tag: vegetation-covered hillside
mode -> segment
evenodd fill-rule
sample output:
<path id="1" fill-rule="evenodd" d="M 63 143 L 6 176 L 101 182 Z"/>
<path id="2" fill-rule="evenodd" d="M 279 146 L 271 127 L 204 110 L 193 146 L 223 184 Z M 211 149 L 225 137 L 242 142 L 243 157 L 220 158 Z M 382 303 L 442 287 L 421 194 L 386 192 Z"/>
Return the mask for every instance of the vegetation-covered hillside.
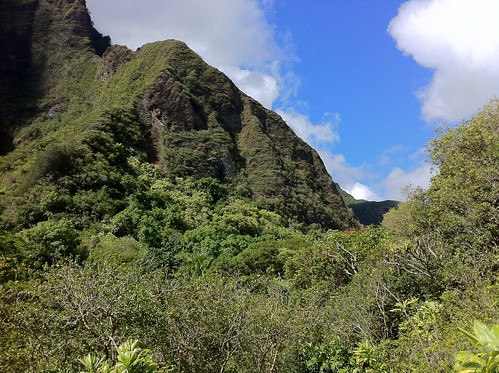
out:
<path id="1" fill-rule="evenodd" d="M 48 184 L 63 189 L 61 178 L 73 178 L 75 171 L 87 174 L 86 181 L 79 180 L 78 189 L 98 189 L 104 186 L 111 188 L 120 180 L 102 181 L 93 186 L 91 171 L 81 168 L 99 168 L 103 161 L 116 171 L 115 177 L 123 177 L 128 157 L 137 156 L 141 162 L 154 164 L 168 178 L 182 177 L 213 178 L 238 190 L 240 194 L 254 200 L 261 206 L 281 214 L 287 220 L 317 225 L 323 228 L 345 228 L 357 226 L 358 222 L 346 207 L 317 153 L 295 135 L 282 119 L 239 91 L 225 75 L 206 64 L 182 42 L 168 41 L 145 45 L 135 53 L 120 46 L 109 47 L 109 40 L 93 29 L 83 0 L 27 1 L 21 2 L 6 1 L 1 7 L 6 48 L 0 78 L 6 84 L 1 99 L 5 114 L 1 125 L 4 141 L 0 154 L 5 154 L 0 171 L 6 179 L 5 198 L 8 209 L 23 203 L 17 196 L 31 192 L 36 185 Z M 39 162 L 49 153 L 58 153 L 63 160 L 71 153 L 72 162 L 80 163 L 80 170 L 66 162 L 63 169 L 41 171 L 52 174 L 50 180 L 40 173 Z M 17 226 L 21 222 L 14 219 L 8 222 Z M 102 155 L 101 162 L 95 159 L 97 153 Z M 116 152 L 121 153 L 118 158 L 109 156 Z M 13 20 L 20 18 L 27 21 L 19 23 Z"/>
<path id="2" fill-rule="evenodd" d="M 496 372 L 499 331 L 490 326 L 499 322 L 498 246 L 499 242 L 499 103 L 495 100 L 467 124 L 443 131 L 429 146 L 429 154 L 439 171 L 428 190 L 414 190 L 409 199 L 387 214 L 382 226 L 361 228 L 343 201 L 316 152 L 296 137 L 279 117 L 239 91 L 224 75 L 207 65 L 181 42 L 171 41 L 147 44 L 134 53 L 122 46 L 109 46 L 109 40 L 93 29 L 83 0 L 4 0 L 0 5 L 0 25 L 7 54 L 2 55 L 0 69 L 3 138 L 0 165 L 0 372 L 107 372 L 106 363 L 117 371 L 152 372 L 437 372 Z M 137 339 L 149 352 L 128 341 Z M 23 22 L 13 22 L 12 16 L 21 16 Z"/>

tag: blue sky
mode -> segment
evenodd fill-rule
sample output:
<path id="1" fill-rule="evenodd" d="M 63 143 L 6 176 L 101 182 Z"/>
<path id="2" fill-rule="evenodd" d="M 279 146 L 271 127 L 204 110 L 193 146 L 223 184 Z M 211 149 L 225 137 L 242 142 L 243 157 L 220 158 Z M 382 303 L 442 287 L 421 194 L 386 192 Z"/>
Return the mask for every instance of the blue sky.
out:
<path id="1" fill-rule="evenodd" d="M 499 36 L 497 30 L 499 15 L 499 0 L 251 0 L 86 0 L 96 27 L 102 32 L 110 35 L 114 43 L 126 45 L 133 49 L 147 42 L 173 38 L 185 41 L 209 63 L 224 71 L 241 89 L 280 114 L 298 135 L 318 150 L 328 170 L 341 187 L 358 198 L 374 200 L 404 198 L 401 189 L 408 184 L 427 187 L 430 175 L 430 165 L 425 162 L 424 146 L 434 135 L 435 127 L 444 123 L 457 123 L 469 118 L 499 91 Z"/>

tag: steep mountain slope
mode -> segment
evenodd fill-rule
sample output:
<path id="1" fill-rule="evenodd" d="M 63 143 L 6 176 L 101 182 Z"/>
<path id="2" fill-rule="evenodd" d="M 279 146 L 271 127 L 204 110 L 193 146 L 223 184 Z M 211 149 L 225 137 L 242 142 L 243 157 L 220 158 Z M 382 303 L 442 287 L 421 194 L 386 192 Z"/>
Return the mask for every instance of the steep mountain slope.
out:
<path id="1" fill-rule="evenodd" d="M 149 44 L 133 52 L 121 46 L 109 47 L 109 38 L 104 37 L 93 28 L 84 0 L 8 0 L 1 3 L 2 46 L 7 52 L 1 61 L 0 79 L 4 88 L 0 94 L 3 120 L 0 124 L 2 135 L 0 166 L 2 177 L 3 208 L 9 224 L 19 224 L 20 195 L 30 194 L 31 203 L 45 193 L 41 190 L 51 185 L 64 186 L 72 195 L 82 189 L 111 188 L 118 199 L 122 189 L 120 176 L 127 172 L 127 159 L 135 155 L 143 162 L 152 162 L 168 177 L 211 177 L 233 186 L 242 194 L 254 199 L 259 205 L 306 224 L 318 224 L 324 228 L 348 228 L 358 224 L 352 213 L 345 205 L 317 153 L 297 137 L 281 118 L 238 90 L 226 76 L 207 64 L 184 44 L 173 40 Z"/>

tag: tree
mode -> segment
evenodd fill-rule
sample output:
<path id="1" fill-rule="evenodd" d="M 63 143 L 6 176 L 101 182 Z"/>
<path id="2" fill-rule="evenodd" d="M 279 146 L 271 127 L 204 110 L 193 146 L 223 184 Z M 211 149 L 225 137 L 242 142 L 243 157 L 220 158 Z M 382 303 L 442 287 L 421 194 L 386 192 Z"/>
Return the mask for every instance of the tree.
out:
<path id="1" fill-rule="evenodd" d="M 24 241 L 24 255 L 30 264 L 40 266 L 46 263 L 50 264 L 65 257 L 76 256 L 83 253 L 78 253 L 78 248 L 80 241 L 80 233 L 75 227 L 73 222 L 65 218 L 58 221 L 46 221 L 40 222 L 35 226 L 21 232 L 21 236 Z"/>
<path id="2" fill-rule="evenodd" d="M 432 179 L 428 190 L 416 190 L 411 193 L 407 201 L 387 214 L 383 225 L 399 237 L 398 246 L 391 259 L 400 268 L 417 276 L 427 277 L 430 286 L 440 291 L 445 289 L 466 286 L 467 282 L 486 279 L 490 275 L 497 264 L 497 253 L 499 242 L 499 191 L 499 100 L 494 100 L 469 122 L 455 128 L 440 131 L 440 137 L 429 143 L 428 150 L 429 155 L 439 172 Z"/>
<path id="3" fill-rule="evenodd" d="M 499 232 L 497 228 L 499 221 L 499 100 L 495 100 L 468 123 L 454 129 L 448 129 L 442 132 L 440 137 L 430 143 L 428 151 L 432 160 L 439 170 L 439 174 L 434 177 L 427 195 L 431 222 L 435 226 L 437 222 L 442 236 L 448 241 L 471 248 L 496 248 L 499 243 Z"/>

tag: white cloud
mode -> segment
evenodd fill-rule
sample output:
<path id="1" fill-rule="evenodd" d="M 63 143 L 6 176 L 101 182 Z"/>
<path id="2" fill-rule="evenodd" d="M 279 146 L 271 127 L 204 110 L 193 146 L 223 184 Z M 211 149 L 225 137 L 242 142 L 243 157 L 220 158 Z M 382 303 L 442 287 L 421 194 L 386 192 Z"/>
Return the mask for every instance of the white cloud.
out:
<path id="1" fill-rule="evenodd" d="M 431 166 L 428 164 L 421 164 L 421 165 L 409 171 L 405 171 L 399 168 L 393 169 L 382 183 L 382 187 L 384 190 L 383 197 L 386 199 L 399 200 L 403 200 L 405 197 L 403 193 L 403 189 L 408 186 L 415 187 L 421 187 L 425 189 L 429 187 L 431 172 Z"/>
<path id="2" fill-rule="evenodd" d="M 320 124 L 313 124 L 308 117 L 298 112 L 294 109 L 278 109 L 277 112 L 294 131 L 298 136 L 306 142 L 314 146 L 320 145 L 326 143 L 331 145 L 339 141 L 340 138 L 336 131 L 335 127 L 340 122 L 340 117 L 338 113 L 331 117 L 331 119 Z"/>
<path id="3" fill-rule="evenodd" d="M 347 192 L 352 195 L 355 199 L 359 199 L 371 201 L 378 201 L 382 200 L 382 198 L 372 191 L 368 186 L 363 184 L 359 182 L 358 182 L 354 184 L 353 188 L 348 191 Z"/>
<path id="4" fill-rule="evenodd" d="M 398 14 L 390 23 L 388 31 L 395 40 L 399 49 L 406 54 L 411 55 L 418 64 L 435 70 L 433 78 L 429 85 L 419 90 L 417 94 L 422 103 L 422 116 L 428 121 L 439 119 L 453 122 L 468 118 L 475 113 L 496 94 L 499 93 L 499 70 L 496 65 L 499 60 L 499 35 L 497 23 L 499 16 L 499 0 L 409 0 L 399 8 Z"/>
<path id="5" fill-rule="evenodd" d="M 264 13 L 257 0 L 149 0 L 145 3 L 134 0 L 87 0 L 87 5 L 92 12 L 92 16 L 97 28 L 102 32 L 110 34 L 114 42 L 125 44 L 131 48 L 136 48 L 148 42 L 173 38 L 185 41 L 213 65 L 257 66 L 270 60 L 281 52 L 275 41 L 274 31 L 267 21 Z"/>
<path id="6" fill-rule="evenodd" d="M 279 86 L 277 80 L 273 76 L 258 71 L 254 71 L 240 68 L 236 66 L 229 66 L 227 67 L 221 67 L 221 68 L 241 90 L 258 101 L 264 106 L 269 109 L 271 109 L 274 102 L 279 96 Z"/>
<path id="7" fill-rule="evenodd" d="M 336 182 L 340 185 L 342 189 L 353 196 L 357 199 L 363 199 L 371 201 L 392 200 L 403 200 L 405 197 L 403 189 L 409 186 L 416 187 L 428 188 L 432 173 L 432 169 L 430 165 L 426 163 L 421 163 L 414 168 L 408 170 L 404 170 L 400 168 L 393 168 L 387 175 L 373 170 L 373 166 L 368 164 L 358 166 L 354 166 L 349 163 L 342 154 L 334 154 L 329 151 L 323 150 L 318 151 L 328 171 Z"/>
<path id="8" fill-rule="evenodd" d="M 272 7 L 273 0 L 260 1 L 256 0 L 150 0 L 143 2 L 132 0 L 86 0 L 97 29 L 102 32 L 111 36 L 113 43 L 126 45 L 130 48 L 134 49 L 146 43 L 159 40 L 176 39 L 184 41 L 210 64 L 219 68 L 227 74 L 241 90 L 258 100 L 269 109 L 279 95 L 280 87 L 286 83 L 279 74 L 279 67 L 294 57 L 278 45 L 274 29 L 266 18 L 265 11 Z"/>

